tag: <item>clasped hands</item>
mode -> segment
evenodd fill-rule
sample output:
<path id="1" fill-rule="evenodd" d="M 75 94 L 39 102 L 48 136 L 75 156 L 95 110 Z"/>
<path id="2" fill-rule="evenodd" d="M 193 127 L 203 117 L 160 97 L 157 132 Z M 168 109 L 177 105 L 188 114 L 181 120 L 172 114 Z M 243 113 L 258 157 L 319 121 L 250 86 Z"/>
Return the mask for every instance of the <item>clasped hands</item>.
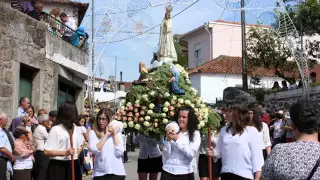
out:
<path id="1" fill-rule="evenodd" d="M 106 135 L 108 136 L 112 135 L 110 136 L 115 136 L 118 132 L 119 131 L 119 127 L 115 125 L 110 125 L 106 127 Z"/>
<path id="2" fill-rule="evenodd" d="M 166 129 L 166 132 L 167 140 L 170 141 L 172 140 L 175 141 L 179 138 L 179 135 L 174 132 L 174 129 L 169 127 L 169 128 Z"/>

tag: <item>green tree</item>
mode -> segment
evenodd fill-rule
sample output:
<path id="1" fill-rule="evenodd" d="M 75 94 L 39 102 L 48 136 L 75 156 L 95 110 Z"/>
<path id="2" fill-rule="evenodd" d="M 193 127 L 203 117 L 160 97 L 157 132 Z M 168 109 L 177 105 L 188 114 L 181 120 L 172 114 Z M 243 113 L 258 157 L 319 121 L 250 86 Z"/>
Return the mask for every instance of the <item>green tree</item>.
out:
<path id="1" fill-rule="evenodd" d="M 292 57 L 291 51 L 279 37 L 276 33 L 268 29 L 256 28 L 251 28 L 248 32 L 247 37 L 248 35 L 247 44 L 247 51 L 248 65 L 250 69 L 258 67 L 262 67 L 274 70 L 275 74 L 276 75 L 290 82 L 296 78 L 294 77 L 298 77 L 299 72 L 295 61 L 288 61 L 288 59 Z"/>
<path id="2" fill-rule="evenodd" d="M 182 48 L 179 42 L 179 40 L 177 36 L 174 36 L 174 44 L 176 51 L 178 60 L 177 63 L 178 64 L 185 68 L 188 68 L 188 56 L 187 56 L 182 52 Z"/>

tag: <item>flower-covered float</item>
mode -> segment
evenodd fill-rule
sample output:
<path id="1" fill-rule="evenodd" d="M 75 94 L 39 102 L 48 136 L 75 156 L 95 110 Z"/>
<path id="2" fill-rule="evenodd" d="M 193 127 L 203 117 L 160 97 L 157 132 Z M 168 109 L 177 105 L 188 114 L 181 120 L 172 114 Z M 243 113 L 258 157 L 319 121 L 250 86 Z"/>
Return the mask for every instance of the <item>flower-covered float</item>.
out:
<path id="1" fill-rule="evenodd" d="M 175 113 L 178 108 L 184 106 L 188 106 L 193 107 L 198 118 L 198 128 L 202 134 L 207 134 L 209 127 L 213 128 L 219 126 L 220 120 L 220 116 L 209 107 L 204 102 L 197 94 L 197 90 L 191 86 L 191 82 L 185 69 L 181 65 L 167 64 L 149 71 L 142 62 L 139 67 L 141 75 L 138 81 L 135 81 L 133 86 L 129 90 L 127 94 L 126 99 L 121 101 L 120 106 L 116 113 L 114 118 L 123 122 L 123 125 L 127 132 L 134 132 L 159 139 L 160 135 L 165 135 L 165 126 L 172 121 L 176 121 Z"/>

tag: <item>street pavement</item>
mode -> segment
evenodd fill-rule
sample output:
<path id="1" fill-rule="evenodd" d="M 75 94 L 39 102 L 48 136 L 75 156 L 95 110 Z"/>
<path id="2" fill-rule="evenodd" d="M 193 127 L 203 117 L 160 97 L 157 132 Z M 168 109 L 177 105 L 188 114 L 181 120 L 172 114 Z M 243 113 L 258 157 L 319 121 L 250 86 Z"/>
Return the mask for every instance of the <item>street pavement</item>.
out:
<path id="1" fill-rule="evenodd" d="M 126 180 L 138 180 L 137 169 L 137 161 L 139 153 L 139 149 L 137 148 L 135 152 L 128 152 L 128 156 L 131 161 L 131 162 L 123 164 L 125 165 L 126 175 Z M 199 178 L 197 174 L 195 176 L 195 180 L 199 180 Z M 89 178 L 85 178 L 82 180 L 92 180 Z M 159 180 L 160 178 L 160 172 L 158 178 Z"/>

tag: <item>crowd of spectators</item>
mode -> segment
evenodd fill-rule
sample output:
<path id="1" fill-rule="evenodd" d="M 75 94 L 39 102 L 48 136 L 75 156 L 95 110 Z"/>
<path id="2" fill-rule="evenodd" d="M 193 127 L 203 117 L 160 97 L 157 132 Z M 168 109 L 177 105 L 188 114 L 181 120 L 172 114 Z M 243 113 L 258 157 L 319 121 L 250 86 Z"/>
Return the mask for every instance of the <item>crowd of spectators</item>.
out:
<path id="1" fill-rule="evenodd" d="M 11 0 L 11 7 L 20 11 L 39 21 L 45 22 L 48 26 L 50 32 L 54 35 L 60 37 L 64 40 L 76 46 L 81 48 L 85 42 L 86 39 L 88 39 L 88 35 L 85 31 L 83 26 L 78 27 L 73 20 L 69 18 L 67 14 L 64 12 L 61 13 L 59 8 L 53 8 L 48 15 L 43 10 L 43 0 L 32 0 L 27 2 L 23 2 L 19 0 Z"/>

